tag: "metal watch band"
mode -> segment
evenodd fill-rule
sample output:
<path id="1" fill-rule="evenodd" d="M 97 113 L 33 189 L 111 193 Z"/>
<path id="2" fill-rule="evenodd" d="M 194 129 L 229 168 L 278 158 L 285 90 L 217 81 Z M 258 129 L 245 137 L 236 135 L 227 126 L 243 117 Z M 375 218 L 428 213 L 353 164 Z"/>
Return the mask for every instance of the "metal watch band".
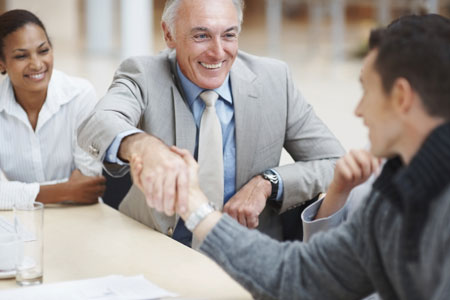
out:
<path id="1" fill-rule="evenodd" d="M 215 210 L 212 205 L 208 203 L 203 203 L 200 207 L 199 206 L 195 212 L 191 213 L 187 220 L 186 219 L 185 224 L 186 228 L 192 232 L 198 225 L 201 221 L 211 213 L 215 211 Z"/>
<path id="2" fill-rule="evenodd" d="M 272 189 L 271 195 L 270 195 L 268 199 L 270 201 L 275 201 L 278 193 L 278 187 L 279 183 L 278 176 L 271 170 L 267 170 L 261 174 L 265 180 L 267 180 L 271 183 Z"/>

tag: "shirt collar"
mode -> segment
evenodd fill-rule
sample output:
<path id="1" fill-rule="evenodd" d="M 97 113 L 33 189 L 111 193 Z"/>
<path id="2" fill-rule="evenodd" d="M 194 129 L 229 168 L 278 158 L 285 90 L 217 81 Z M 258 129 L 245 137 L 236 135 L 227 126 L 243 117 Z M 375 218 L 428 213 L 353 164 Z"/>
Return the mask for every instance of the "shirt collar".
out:
<path id="1" fill-rule="evenodd" d="M 180 79 L 181 84 L 187 99 L 190 106 L 192 106 L 194 102 L 197 98 L 201 92 L 205 90 L 196 85 L 185 76 L 181 71 L 177 62 L 177 73 Z M 224 100 L 230 104 L 232 104 L 232 97 L 229 77 L 229 73 L 222 85 L 213 90 L 219 94 L 220 98 Z"/>
<path id="2" fill-rule="evenodd" d="M 3 80 L 0 85 L 0 112 L 4 110 L 4 111 L 9 112 L 12 108 L 15 101 L 14 95 L 12 87 L 10 80 L 8 76 L 6 76 Z"/>

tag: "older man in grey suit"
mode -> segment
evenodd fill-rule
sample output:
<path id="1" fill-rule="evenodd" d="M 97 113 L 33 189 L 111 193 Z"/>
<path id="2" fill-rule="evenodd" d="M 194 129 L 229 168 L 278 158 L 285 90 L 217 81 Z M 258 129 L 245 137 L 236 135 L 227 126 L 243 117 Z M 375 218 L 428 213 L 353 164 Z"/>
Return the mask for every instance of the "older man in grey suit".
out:
<path id="1" fill-rule="evenodd" d="M 109 91 L 79 130 L 79 143 L 84 149 L 103 161 L 110 174 L 121 176 L 130 169 L 128 163 L 140 165 L 131 172 L 135 183 L 119 207 L 121 211 L 137 220 L 186 244 L 190 244 L 191 238 L 182 221 L 174 213 L 176 204 L 183 211 L 187 202 L 188 172 L 183 160 L 168 147 L 172 145 L 188 149 L 196 158 L 201 150 L 199 140 L 200 122 L 205 105 L 200 98 L 203 91 L 212 90 L 219 94 L 215 107 L 221 127 L 223 151 L 223 183 L 219 206 L 223 205 L 223 210 L 249 228 L 257 228 L 275 238 L 282 239 L 282 228 L 280 214 L 310 199 L 325 190 L 332 177 L 335 160 L 344 153 L 339 143 L 294 86 L 289 70 L 284 63 L 271 59 L 253 56 L 238 50 L 238 36 L 242 21 L 243 0 L 168 0 L 161 20 L 165 40 L 169 49 L 156 56 L 130 58 L 123 62 L 116 73 Z M 297 163 L 278 167 L 283 146 Z"/>

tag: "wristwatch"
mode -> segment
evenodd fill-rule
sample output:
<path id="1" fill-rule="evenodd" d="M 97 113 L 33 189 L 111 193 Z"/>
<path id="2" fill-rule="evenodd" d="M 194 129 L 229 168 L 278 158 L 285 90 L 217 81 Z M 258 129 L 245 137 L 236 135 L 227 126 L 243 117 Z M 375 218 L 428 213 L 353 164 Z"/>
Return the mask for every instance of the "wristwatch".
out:
<path id="1" fill-rule="evenodd" d="M 190 214 L 190 215 L 185 222 L 185 224 L 186 228 L 192 232 L 197 227 L 199 223 L 211 213 L 215 211 L 215 210 L 214 206 L 210 203 L 204 203 L 197 208 L 197 210 Z"/>
<path id="2" fill-rule="evenodd" d="M 267 199 L 267 204 L 276 209 L 280 209 L 282 204 L 282 201 L 278 201 L 277 199 L 279 184 L 279 179 L 277 175 L 270 169 L 265 171 L 261 174 L 264 179 L 269 181 L 271 183 L 272 191 L 270 195 Z"/>

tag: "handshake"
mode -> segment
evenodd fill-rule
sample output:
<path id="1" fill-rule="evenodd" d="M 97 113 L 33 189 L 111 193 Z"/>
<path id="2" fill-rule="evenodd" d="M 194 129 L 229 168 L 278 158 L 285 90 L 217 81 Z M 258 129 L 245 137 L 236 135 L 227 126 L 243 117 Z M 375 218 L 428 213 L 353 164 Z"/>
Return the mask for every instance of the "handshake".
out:
<path id="1" fill-rule="evenodd" d="M 163 212 L 170 216 L 177 213 L 185 220 L 204 203 L 209 203 L 205 195 L 201 190 L 198 181 L 198 164 L 189 151 L 172 146 L 169 150 L 181 159 L 173 167 L 167 166 L 167 174 L 162 174 L 164 168 L 160 167 L 152 172 L 144 172 L 145 170 L 142 157 L 133 154 L 130 163 L 133 182 L 144 192 L 148 206 L 155 209 L 160 212 Z"/>
<path id="2" fill-rule="evenodd" d="M 200 188 L 198 176 L 198 164 L 189 152 L 173 146 L 169 147 L 158 139 L 145 133 L 138 133 L 124 139 L 119 150 L 119 157 L 130 162 L 131 174 L 134 184 L 143 192 L 148 206 L 169 216 L 177 213 L 185 220 L 204 203 L 208 203 L 208 199 Z M 259 216 L 265 207 L 267 199 L 272 191 L 271 183 L 258 174 L 248 182 L 227 201 L 223 208 L 223 212 L 228 214 L 244 226 L 255 229 L 259 224 Z"/>

